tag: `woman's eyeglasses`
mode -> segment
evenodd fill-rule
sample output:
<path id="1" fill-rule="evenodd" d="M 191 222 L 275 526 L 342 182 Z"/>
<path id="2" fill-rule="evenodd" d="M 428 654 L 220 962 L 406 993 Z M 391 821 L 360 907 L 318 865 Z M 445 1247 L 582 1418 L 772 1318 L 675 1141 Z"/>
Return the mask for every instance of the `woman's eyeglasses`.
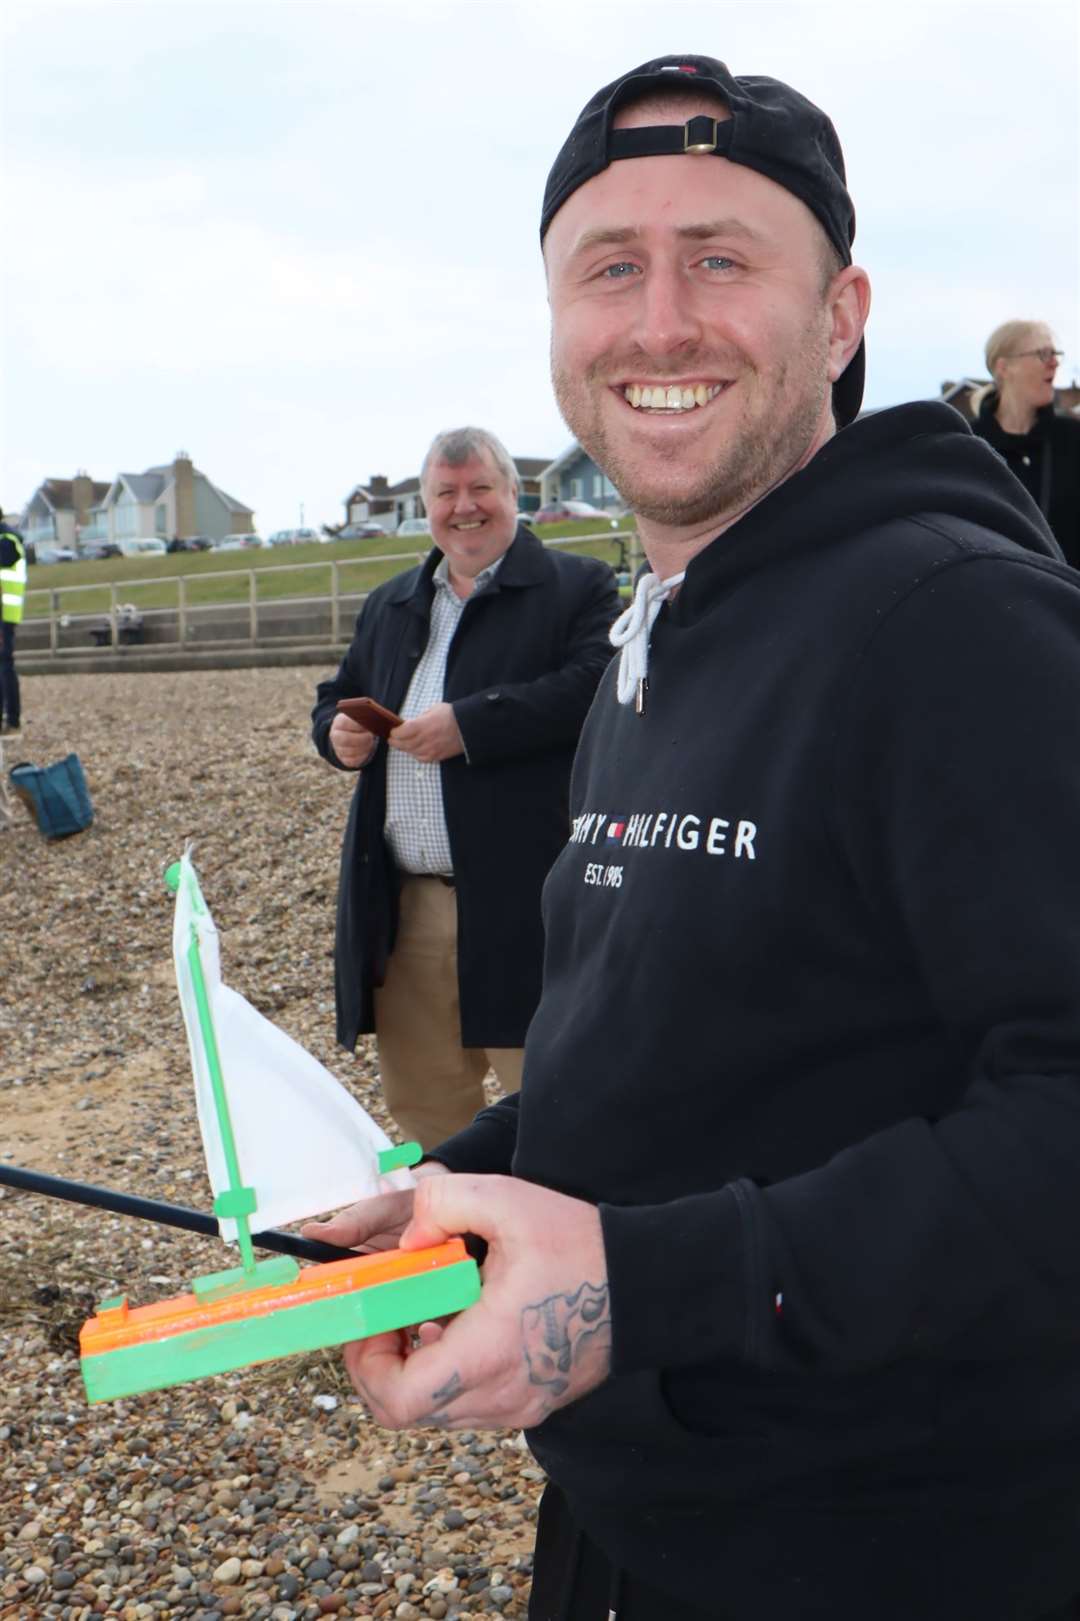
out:
<path id="1" fill-rule="evenodd" d="M 1037 357 L 1044 366 L 1058 361 L 1063 357 L 1064 351 L 1049 347 L 1042 347 L 1035 349 L 1019 352 L 1012 358 Z"/>

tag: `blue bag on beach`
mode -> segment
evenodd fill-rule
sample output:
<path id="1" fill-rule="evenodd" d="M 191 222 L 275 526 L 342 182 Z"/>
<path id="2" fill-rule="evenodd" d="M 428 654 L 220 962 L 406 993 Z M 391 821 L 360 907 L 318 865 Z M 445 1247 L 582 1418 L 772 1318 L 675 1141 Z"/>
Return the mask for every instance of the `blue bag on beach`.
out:
<path id="1" fill-rule="evenodd" d="M 49 839 L 62 838 L 78 832 L 89 826 L 93 819 L 93 810 L 81 763 L 76 753 L 70 753 L 66 758 L 44 768 L 25 763 L 12 767 L 9 776 L 12 787 L 34 816 L 41 832 Z"/>

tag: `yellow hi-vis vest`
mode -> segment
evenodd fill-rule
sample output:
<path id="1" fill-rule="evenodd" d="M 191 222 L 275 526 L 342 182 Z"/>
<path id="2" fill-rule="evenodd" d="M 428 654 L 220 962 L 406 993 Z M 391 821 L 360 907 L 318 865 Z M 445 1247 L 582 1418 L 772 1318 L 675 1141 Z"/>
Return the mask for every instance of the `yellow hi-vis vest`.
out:
<path id="1" fill-rule="evenodd" d="M 7 568 L 0 568 L 0 619 L 6 622 L 19 623 L 22 619 L 27 577 L 27 565 L 24 545 L 20 537 L 11 531 L 5 530 L 0 525 L 0 534 L 5 534 L 15 542 L 18 555 L 14 564 Z"/>

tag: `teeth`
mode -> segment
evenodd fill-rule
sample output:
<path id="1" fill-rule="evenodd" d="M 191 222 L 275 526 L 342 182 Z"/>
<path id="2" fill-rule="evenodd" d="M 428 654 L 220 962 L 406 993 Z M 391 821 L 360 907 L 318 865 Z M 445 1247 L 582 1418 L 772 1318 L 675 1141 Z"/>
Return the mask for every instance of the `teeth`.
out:
<path id="1" fill-rule="evenodd" d="M 661 386 L 645 386 L 634 384 L 624 387 L 624 396 L 634 409 L 661 409 L 669 411 L 687 411 L 707 404 L 722 391 L 722 385 L 696 385 L 692 388 L 677 385 Z"/>

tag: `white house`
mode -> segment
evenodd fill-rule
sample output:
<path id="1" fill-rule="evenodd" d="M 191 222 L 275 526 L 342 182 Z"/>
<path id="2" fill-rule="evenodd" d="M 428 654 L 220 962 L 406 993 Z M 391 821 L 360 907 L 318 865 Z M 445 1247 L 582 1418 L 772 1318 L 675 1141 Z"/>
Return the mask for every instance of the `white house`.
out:
<path id="1" fill-rule="evenodd" d="M 95 509 L 94 535 L 114 543 L 125 539 L 155 537 L 167 541 L 178 537 L 205 536 L 213 540 L 253 532 L 253 510 L 215 485 L 206 474 L 194 468 L 189 456 L 181 450 L 170 464 L 153 467 L 142 473 L 118 473 Z"/>

